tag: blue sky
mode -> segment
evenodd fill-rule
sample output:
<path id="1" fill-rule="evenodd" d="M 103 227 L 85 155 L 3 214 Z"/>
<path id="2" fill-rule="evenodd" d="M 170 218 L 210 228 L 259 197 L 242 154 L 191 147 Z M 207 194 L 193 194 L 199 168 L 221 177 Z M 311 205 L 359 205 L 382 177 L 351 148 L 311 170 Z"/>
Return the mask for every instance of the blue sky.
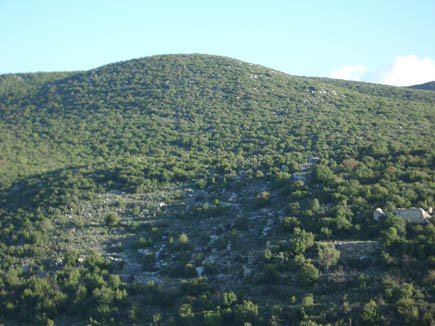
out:
<path id="1" fill-rule="evenodd" d="M 0 73 L 85 70 L 114 62 L 153 55 L 175 53 L 203 53 L 227 56 L 273 68 L 293 75 L 318 76 L 360 80 L 398 85 L 413 84 L 435 79 L 435 0 L 395 1 L 384 0 L 346 1 L 333 0 L 325 1 L 309 0 L 305 1 L 279 0 L 260 1 L 228 0 L 213 1 L 131 0 L 77 0 L 73 1 L 51 0 L 0 0 Z"/>

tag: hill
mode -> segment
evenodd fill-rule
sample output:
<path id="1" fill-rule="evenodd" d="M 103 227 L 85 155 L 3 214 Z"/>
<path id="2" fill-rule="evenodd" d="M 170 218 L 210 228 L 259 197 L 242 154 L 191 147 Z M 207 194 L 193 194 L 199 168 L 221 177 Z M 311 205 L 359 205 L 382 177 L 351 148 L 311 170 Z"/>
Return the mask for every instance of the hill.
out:
<path id="1" fill-rule="evenodd" d="M 409 88 L 415 89 L 430 90 L 435 90 L 435 81 L 431 81 L 433 82 L 429 82 L 422 84 L 410 86 Z"/>
<path id="2" fill-rule="evenodd" d="M 429 323 L 434 311 L 433 254 L 435 246 L 433 221 L 426 225 L 407 225 L 393 214 L 395 208 L 434 206 L 434 112 L 435 96 L 430 92 L 362 83 L 292 76 L 264 67 L 224 57 L 201 55 L 165 55 L 121 62 L 82 72 L 2 75 L 0 81 L 0 215 L 1 226 L 0 319 L 27 322 L 38 319 L 40 323 L 72 321 L 99 324 L 140 323 L 232 325 L 247 323 L 258 325 L 316 325 L 357 323 Z M 380 206 L 389 214 L 379 222 L 373 221 L 373 210 Z"/>

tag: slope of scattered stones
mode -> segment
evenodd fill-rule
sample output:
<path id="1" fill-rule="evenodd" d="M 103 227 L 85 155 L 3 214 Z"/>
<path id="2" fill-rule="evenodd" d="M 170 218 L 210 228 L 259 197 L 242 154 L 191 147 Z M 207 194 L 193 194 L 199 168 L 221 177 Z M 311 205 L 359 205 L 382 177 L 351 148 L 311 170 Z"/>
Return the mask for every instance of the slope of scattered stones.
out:
<path id="1" fill-rule="evenodd" d="M 54 267 L 62 264 L 61 257 L 66 250 L 77 250 L 81 255 L 79 259 L 84 260 L 86 253 L 90 250 L 94 250 L 103 255 L 114 264 L 116 270 L 124 280 L 161 283 L 167 286 L 179 284 L 180 280 L 192 277 L 205 276 L 226 288 L 241 284 L 255 274 L 263 259 L 263 251 L 289 236 L 282 232 L 282 221 L 285 217 L 286 207 L 279 190 L 272 190 L 270 183 L 262 179 L 246 180 L 242 177 L 238 177 L 238 181 L 222 186 L 211 185 L 202 189 L 196 186 L 184 184 L 160 189 L 149 193 L 139 194 L 129 194 L 115 191 L 98 194 L 95 199 L 85 202 L 55 222 L 54 235 L 50 238 L 46 249 L 50 267 Z M 378 243 L 374 241 L 329 241 L 320 243 L 333 243 L 342 254 L 342 260 L 351 259 L 364 259 L 378 249 Z M 264 191 L 269 191 L 271 195 L 271 203 L 265 207 L 259 207 L 256 203 L 256 195 Z M 106 218 L 112 212 L 120 217 L 119 224 L 112 226 L 107 225 Z M 179 241 L 182 234 L 187 236 L 187 243 L 183 244 Z M 312 163 L 308 168 L 302 170 L 306 175 L 312 167 Z"/>

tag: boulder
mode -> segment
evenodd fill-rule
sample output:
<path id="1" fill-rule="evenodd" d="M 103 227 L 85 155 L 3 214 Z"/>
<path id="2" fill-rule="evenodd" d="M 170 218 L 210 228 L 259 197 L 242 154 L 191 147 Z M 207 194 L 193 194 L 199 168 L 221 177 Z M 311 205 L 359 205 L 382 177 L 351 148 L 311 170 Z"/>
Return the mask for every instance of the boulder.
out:
<path id="1" fill-rule="evenodd" d="M 196 268 L 197 276 L 199 277 L 203 277 L 202 276 L 204 272 L 204 268 L 203 266 L 199 266 L 197 267 Z"/>
<path id="2" fill-rule="evenodd" d="M 385 216 L 385 214 L 381 208 L 376 208 L 374 212 L 373 213 L 373 218 L 375 221 L 379 221 L 379 219 L 383 216 Z"/>
<path id="3" fill-rule="evenodd" d="M 110 262 L 113 267 L 118 270 L 122 270 L 124 266 L 124 260 L 122 258 L 118 257 L 110 256 L 111 255 L 107 256 L 107 258 Z"/>
<path id="4" fill-rule="evenodd" d="M 85 265 L 84 264 L 86 260 L 86 256 L 84 255 L 80 255 L 77 260 L 78 267 L 79 266 Z"/>
<path id="5" fill-rule="evenodd" d="M 145 255 L 151 251 L 149 249 L 145 249 L 139 248 L 141 249 L 137 249 L 137 253 L 143 255 Z"/>
<path id="6" fill-rule="evenodd" d="M 243 274 L 245 278 L 250 276 L 252 271 L 251 271 L 250 267 L 249 269 L 246 265 L 243 265 Z"/>

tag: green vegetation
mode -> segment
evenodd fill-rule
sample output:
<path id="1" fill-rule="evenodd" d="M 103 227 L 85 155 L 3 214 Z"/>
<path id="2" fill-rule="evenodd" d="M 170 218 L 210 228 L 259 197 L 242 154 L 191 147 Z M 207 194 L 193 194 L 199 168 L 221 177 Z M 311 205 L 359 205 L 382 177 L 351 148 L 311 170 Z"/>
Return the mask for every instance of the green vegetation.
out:
<path id="1" fill-rule="evenodd" d="M 106 223 L 107 225 L 112 227 L 117 225 L 119 223 L 120 219 L 120 218 L 117 213 L 113 212 L 110 212 L 106 217 Z"/>
<path id="2" fill-rule="evenodd" d="M 325 266 L 326 271 L 328 271 L 330 266 L 337 264 L 338 260 L 340 256 L 340 251 L 336 250 L 333 246 L 325 245 L 320 245 L 318 249 L 318 251 L 319 261 L 321 265 Z"/>
<path id="3" fill-rule="evenodd" d="M 407 224 L 393 213 L 395 208 L 435 206 L 435 94 L 429 91 L 336 80 L 296 77 L 229 58 L 201 55 L 167 55 L 122 62 L 83 72 L 0 75 L 0 322 L 43 325 L 63 324 L 96 325 L 433 325 L 435 312 L 435 221 L 424 224 Z M 381 206 L 387 214 L 375 222 L 372 210 Z"/>

